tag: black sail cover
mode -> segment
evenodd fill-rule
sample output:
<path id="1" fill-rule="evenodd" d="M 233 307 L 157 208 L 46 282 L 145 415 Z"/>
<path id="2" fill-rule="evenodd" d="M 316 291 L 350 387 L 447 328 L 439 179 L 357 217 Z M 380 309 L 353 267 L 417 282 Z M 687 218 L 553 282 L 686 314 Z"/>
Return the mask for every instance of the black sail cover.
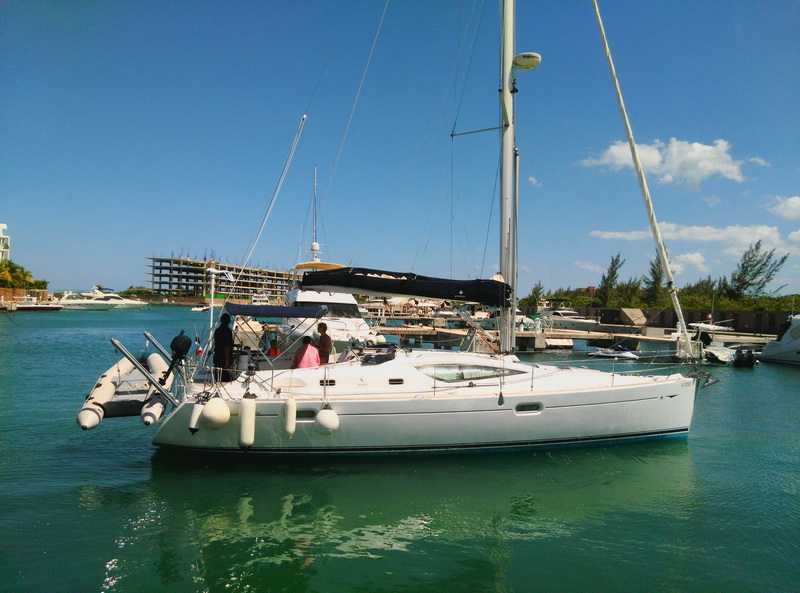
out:
<path id="1" fill-rule="evenodd" d="M 505 307 L 510 306 L 511 288 L 507 283 L 491 280 L 480 279 L 472 280 L 454 280 L 423 276 L 412 273 L 402 273 L 363 268 L 350 267 L 331 270 L 307 272 L 302 278 L 301 285 L 303 289 L 323 291 L 387 295 L 405 295 L 480 303 L 488 306 Z"/>

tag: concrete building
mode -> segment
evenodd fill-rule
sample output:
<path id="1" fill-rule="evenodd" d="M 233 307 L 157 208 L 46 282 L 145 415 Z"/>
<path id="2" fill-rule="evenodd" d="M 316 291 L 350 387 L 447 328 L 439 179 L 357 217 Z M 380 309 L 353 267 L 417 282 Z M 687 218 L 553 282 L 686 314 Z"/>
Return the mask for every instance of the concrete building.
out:
<path id="1" fill-rule="evenodd" d="M 0 223 L 0 261 L 5 261 L 10 260 L 11 241 L 9 236 L 6 235 L 7 224 Z"/>
<path id="2" fill-rule="evenodd" d="M 152 289 L 155 293 L 166 296 L 190 296 L 201 297 L 208 296 L 210 291 L 210 278 L 206 271 L 212 260 L 197 260 L 189 258 L 151 257 L 148 261 Z M 245 267 L 236 286 L 222 274 L 217 275 L 215 290 L 217 295 L 250 301 L 253 295 L 265 295 L 274 301 L 281 301 L 291 286 L 293 275 L 289 272 L 252 267 Z M 238 265 L 213 262 L 214 268 L 229 272 L 236 279 L 241 269 Z"/>

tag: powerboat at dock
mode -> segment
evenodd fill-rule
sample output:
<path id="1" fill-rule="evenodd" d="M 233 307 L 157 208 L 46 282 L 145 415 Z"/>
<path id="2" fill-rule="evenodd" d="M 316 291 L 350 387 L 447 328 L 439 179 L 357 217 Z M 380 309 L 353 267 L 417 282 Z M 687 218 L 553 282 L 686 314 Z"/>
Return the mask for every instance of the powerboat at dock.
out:
<path id="1" fill-rule="evenodd" d="M 776 340 L 765 345 L 759 356 L 759 360 L 767 362 L 800 365 L 800 315 L 791 315 L 781 327 Z"/>

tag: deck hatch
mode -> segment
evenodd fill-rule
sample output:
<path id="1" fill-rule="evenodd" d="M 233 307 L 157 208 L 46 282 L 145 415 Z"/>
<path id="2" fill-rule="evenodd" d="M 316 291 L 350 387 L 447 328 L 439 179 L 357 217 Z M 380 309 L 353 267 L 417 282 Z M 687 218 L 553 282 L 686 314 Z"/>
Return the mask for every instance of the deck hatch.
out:
<path id="1" fill-rule="evenodd" d="M 404 379 L 402 378 L 389 378 L 388 382 L 389 382 L 390 385 L 400 385 L 404 384 Z"/>

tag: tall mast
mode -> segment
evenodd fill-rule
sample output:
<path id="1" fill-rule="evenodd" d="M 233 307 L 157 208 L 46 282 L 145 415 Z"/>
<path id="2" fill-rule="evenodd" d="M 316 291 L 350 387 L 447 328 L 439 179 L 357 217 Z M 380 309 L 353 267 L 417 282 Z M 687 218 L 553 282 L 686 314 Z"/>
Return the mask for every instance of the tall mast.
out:
<path id="1" fill-rule="evenodd" d="M 514 52 L 514 0 L 502 0 L 500 59 L 500 117 L 501 139 L 500 258 L 499 270 L 504 280 L 512 288 L 511 306 L 502 307 L 500 319 L 500 338 L 501 352 L 511 352 L 515 346 L 514 327 L 516 293 L 516 263 L 515 258 L 516 232 L 515 167 L 515 143 L 513 97 L 514 84 L 512 71 Z"/>
<path id="2" fill-rule="evenodd" d="M 317 166 L 314 167 L 312 202 L 312 234 L 311 253 L 313 261 L 319 261 L 320 259 L 319 255 L 320 247 L 317 238 L 317 220 L 318 216 L 317 211 Z"/>

